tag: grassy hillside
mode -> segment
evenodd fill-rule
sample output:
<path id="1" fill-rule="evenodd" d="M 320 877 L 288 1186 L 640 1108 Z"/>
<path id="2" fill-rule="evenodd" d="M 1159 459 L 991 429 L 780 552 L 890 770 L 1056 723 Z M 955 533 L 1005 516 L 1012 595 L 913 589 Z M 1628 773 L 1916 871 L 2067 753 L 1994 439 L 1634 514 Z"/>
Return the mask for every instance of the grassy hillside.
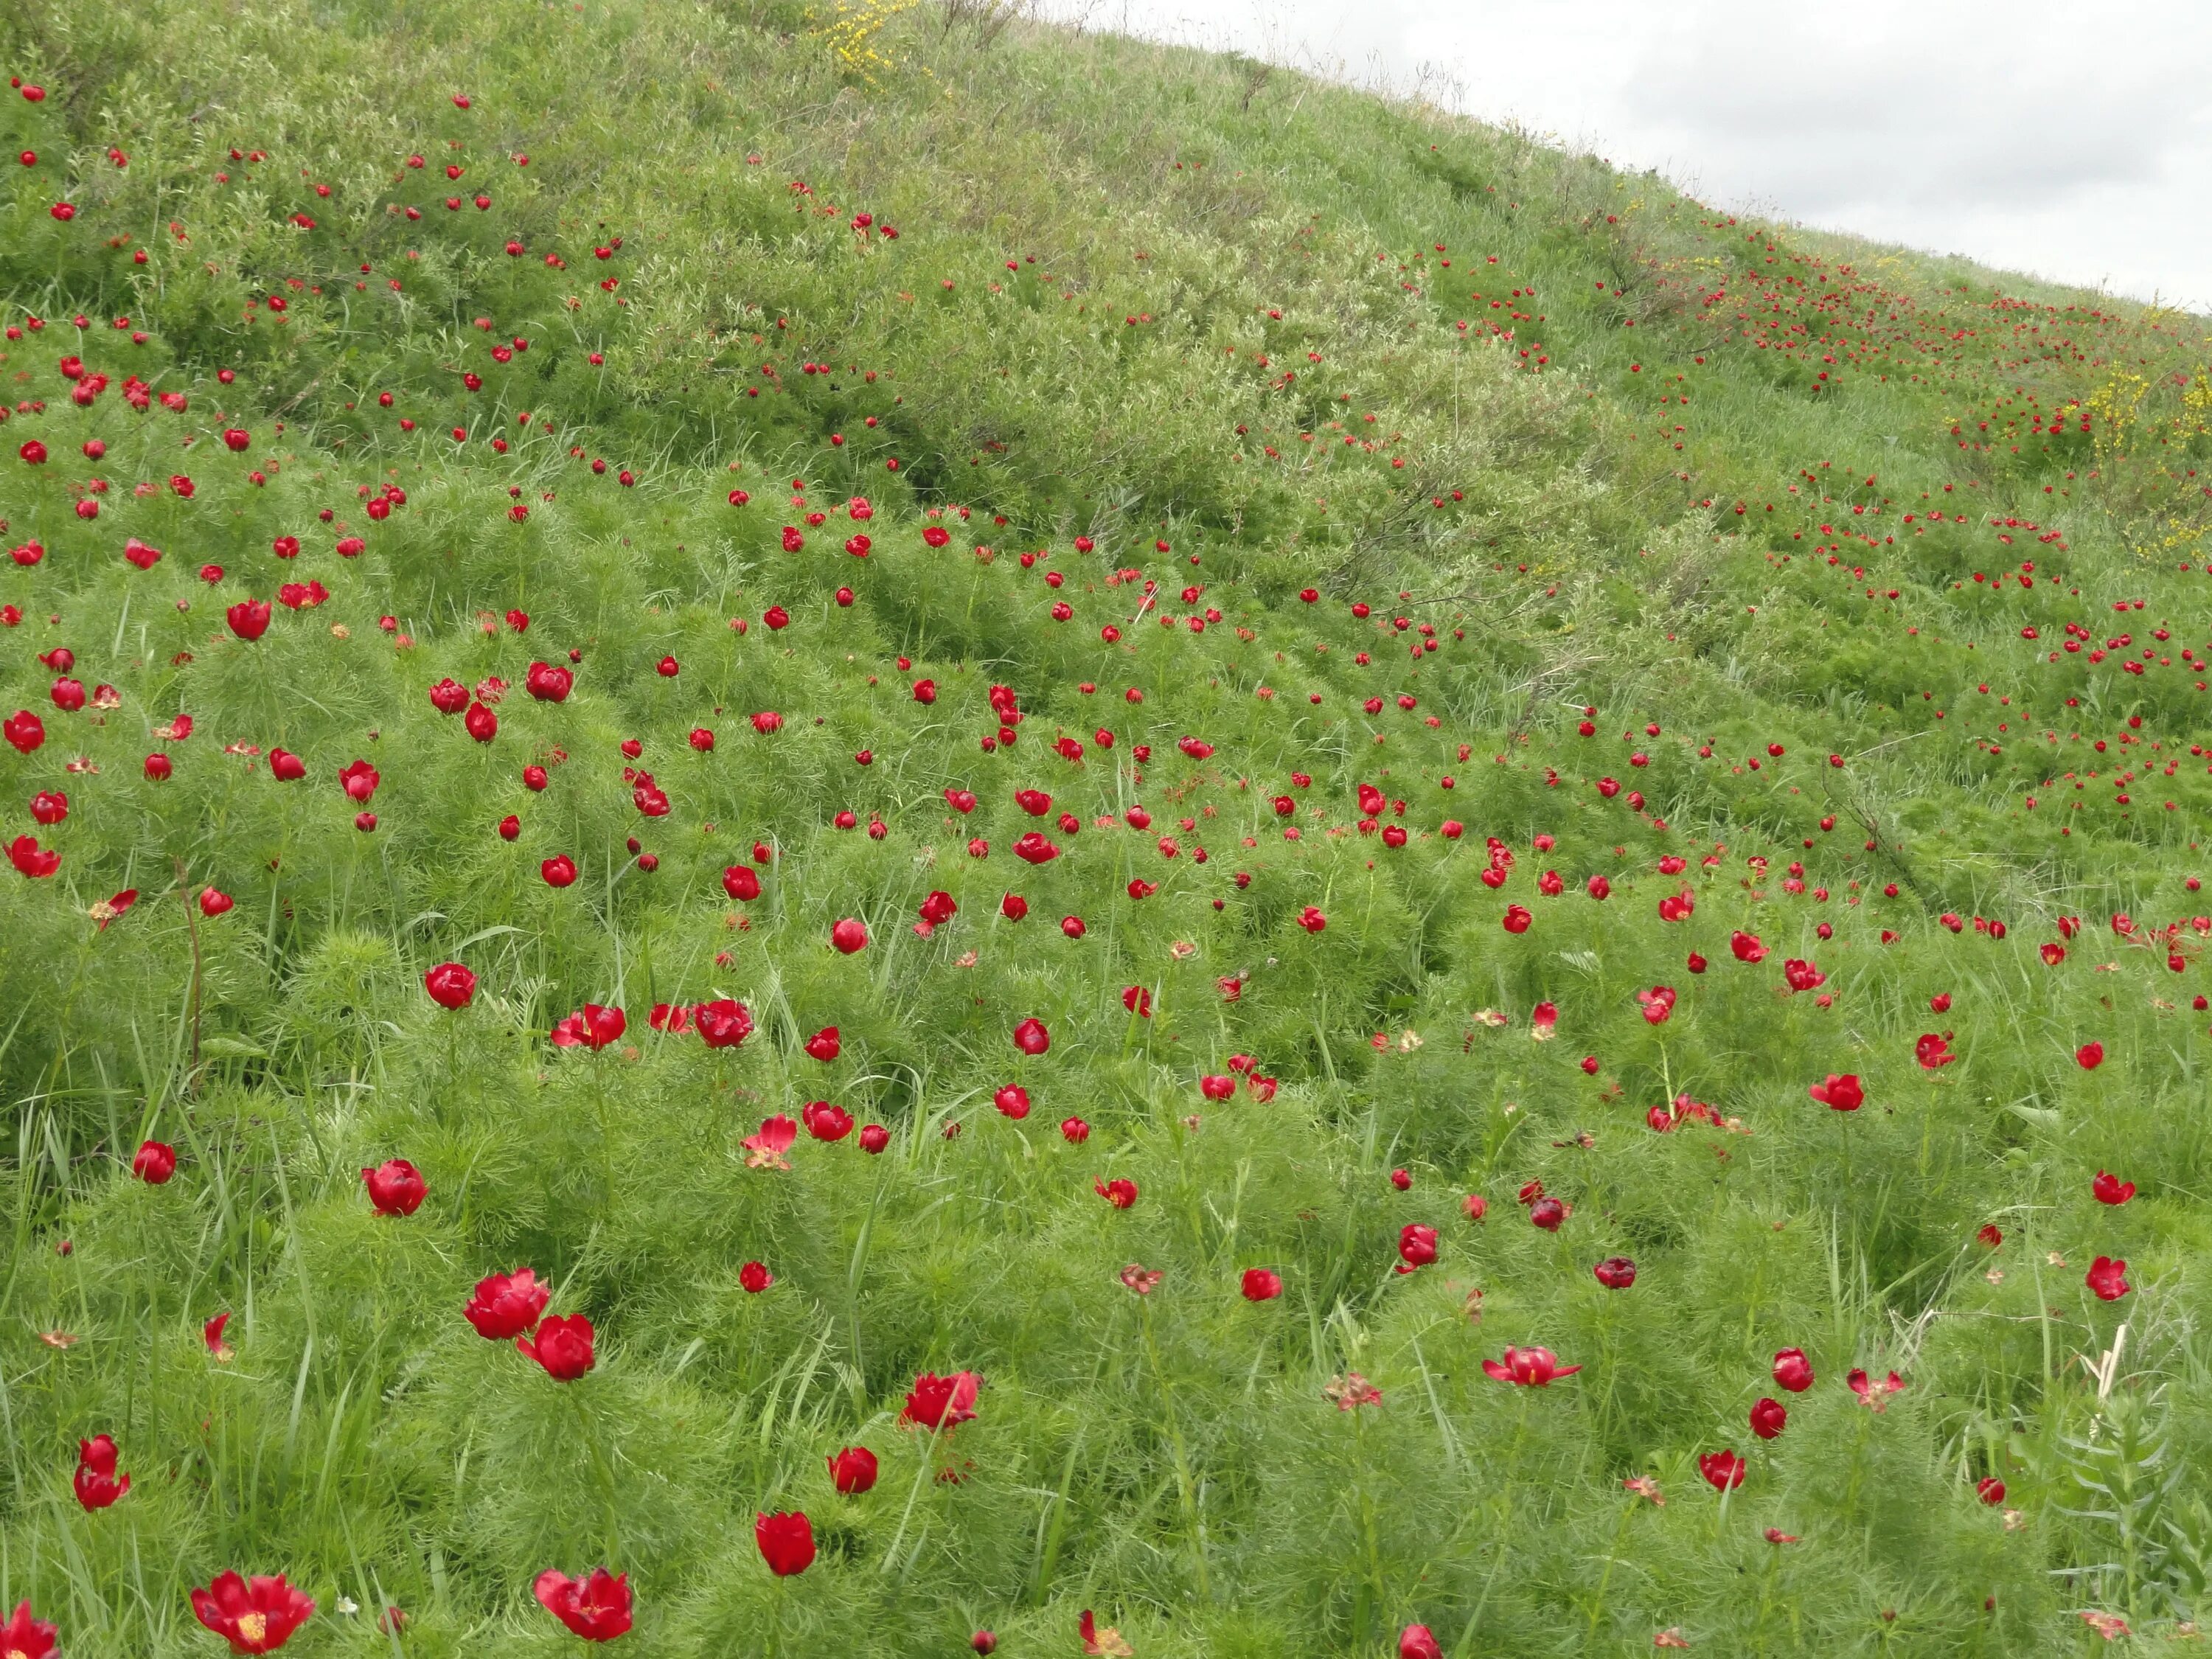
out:
<path id="1" fill-rule="evenodd" d="M 0 1303 L 0 1610 L 30 1603 L 0 1651 L 162 1656 L 240 1652 L 550 1655 L 603 1637 L 646 1654 L 1367 1655 L 2018 1653 L 2185 1644 L 2212 1565 L 2206 977 L 2212 446 L 2208 321 L 1734 216 L 1514 135 L 1224 59 L 997 21 L 988 5 L 147 0 L 113 9 L 21 0 L 3 15 L 0 440 L 0 1051 L 11 1253 Z"/>

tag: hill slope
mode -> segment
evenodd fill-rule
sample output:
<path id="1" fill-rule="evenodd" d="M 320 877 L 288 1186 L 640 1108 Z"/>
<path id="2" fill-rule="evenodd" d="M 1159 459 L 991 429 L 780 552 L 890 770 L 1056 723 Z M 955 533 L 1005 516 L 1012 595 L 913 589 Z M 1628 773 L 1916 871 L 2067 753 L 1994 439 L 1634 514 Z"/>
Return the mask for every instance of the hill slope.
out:
<path id="1" fill-rule="evenodd" d="M 2203 866 L 2212 425 L 2205 321 L 1731 216 L 1524 138 L 1226 60 L 908 7 L 758 4 L 29 4 L 0 20 L 13 168 L 0 209 L 6 735 L 0 1064 L 12 1109 L 0 1578 L 79 1655 L 211 1652 L 187 1595 L 222 1571 L 287 1575 L 318 1604 L 288 1652 L 566 1650 L 541 1573 L 626 1573 L 641 1652 L 956 1652 L 985 1627 L 1013 1655 L 1101 1651 L 1272 1656 L 1393 1650 L 1645 1652 L 1667 1631 L 1716 1652 L 2023 1652 L 2093 1639 L 2082 1612 L 2172 1635 L 2203 1592 L 2212 1514 L 2184 1480 L 2206 1456 Z"/>

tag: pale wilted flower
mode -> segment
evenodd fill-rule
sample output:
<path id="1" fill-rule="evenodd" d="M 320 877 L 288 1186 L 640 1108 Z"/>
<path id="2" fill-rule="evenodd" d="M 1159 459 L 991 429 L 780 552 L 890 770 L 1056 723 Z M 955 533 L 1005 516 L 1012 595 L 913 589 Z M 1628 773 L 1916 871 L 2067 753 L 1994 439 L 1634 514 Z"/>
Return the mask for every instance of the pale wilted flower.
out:
<path id="1" fill-rule="evenodd" d="M 1352 1371 L 1331 1381 L 1323 1389 L 1324 1395 L 1334 1403 L 1340 1411 L 1351 1411 L 1360 1406 L 1379 1406 L 1382 1401 L 1382 1393 L 1358 1372 Z"/>

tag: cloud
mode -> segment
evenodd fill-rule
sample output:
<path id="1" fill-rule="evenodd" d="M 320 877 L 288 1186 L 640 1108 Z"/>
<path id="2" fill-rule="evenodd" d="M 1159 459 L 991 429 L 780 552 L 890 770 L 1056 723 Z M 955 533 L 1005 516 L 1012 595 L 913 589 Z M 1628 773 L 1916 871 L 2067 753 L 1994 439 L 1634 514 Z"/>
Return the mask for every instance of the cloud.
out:
<path id="1" fill-rule="evenodd" d="M 1655 167 L 1711 201 L 2081 283 L 2207 307 L 2212 295 L 2212 9 L 2197 0 L 2103 0 L 2094 9 L 2054 0 L 1862 0 L 1848 8 L 1785 9 L 1763 0 L 1572 0 L 1572 3 L 1446 5 L 1399 0 L 1243 0 L 1197 8 L 1178 0 L 1052 0 L 1062 11 L 1088 9 L 1090 26 L 1216 49 L 1236 49 L 1358 84 L 1413 85 L 1482 119 L 1511 119 L 1634 168 Z"/>

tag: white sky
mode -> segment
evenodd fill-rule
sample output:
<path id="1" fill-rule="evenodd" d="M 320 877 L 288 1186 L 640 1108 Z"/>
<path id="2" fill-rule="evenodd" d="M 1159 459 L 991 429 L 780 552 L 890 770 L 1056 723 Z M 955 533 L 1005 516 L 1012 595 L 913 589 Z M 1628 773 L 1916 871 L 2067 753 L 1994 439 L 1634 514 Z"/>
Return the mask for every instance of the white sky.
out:
<path id="1" fill-rule="evenodd" d="M 1361 83 L 1411 89 L 1427 70 L 1426 95 L 1486 121 L 1511 119 L 1624 165 L 1656 167 L 1707 201 L 2127 295 L 2212 311 L 2212 0 L 1863 0 L 1814 5 L 1780 0 L 1043 0 L 1042 11 L 1093 28 L 1246 53 Z"/>

